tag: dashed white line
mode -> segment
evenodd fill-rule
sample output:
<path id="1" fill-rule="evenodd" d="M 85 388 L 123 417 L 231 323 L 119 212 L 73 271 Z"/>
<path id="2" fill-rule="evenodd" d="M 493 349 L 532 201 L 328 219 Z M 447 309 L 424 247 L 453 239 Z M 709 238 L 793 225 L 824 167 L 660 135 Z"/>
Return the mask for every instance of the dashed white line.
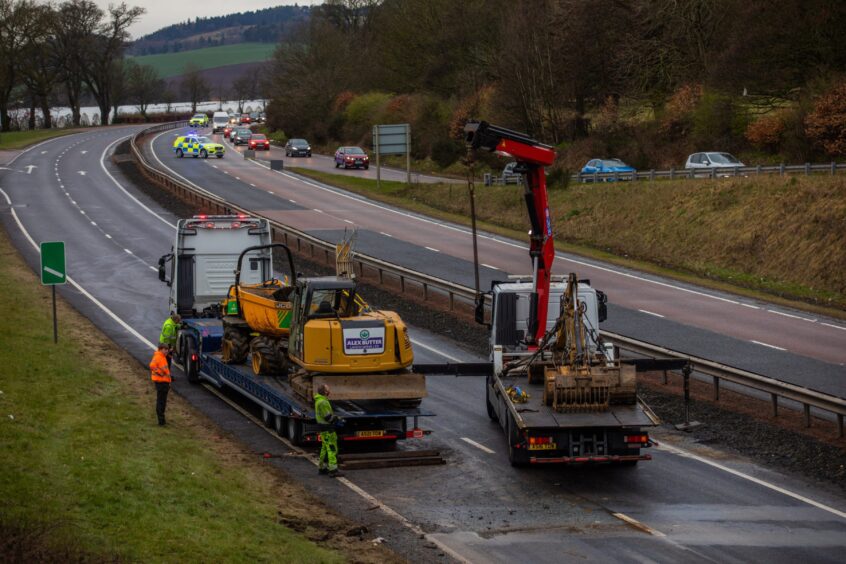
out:
<path id="1" fill-rule="evenodd" d="M 241 180 L 239 176 L 238 178 L 236 175 L 235 179 L 237 180 Z"/>
<path id="2" fill-rule="evenodd" d="M 473 440 L 466 437 L 461 437 L 461 440 L 485 452 L 489 454 L 495 454 L 495 451 Z"/>
<path id="3" fill-rule="evenodd" d="M 297 202 L 295 200 L 291 199 L 289 199 L 289 202 L 292 203 L 296 204 Z"/>
<path id="4" fill-rule="evenodd" d="M 128 254 L 133 254 L 131 250 L 125 248 L 122 250 Z"/>
<path id="5" fill-rule="evenodd" d="M 256 187 L 256 185 L 252 183 L 250 183 L 251 188 L 252 187 Z"/>
<path id="6" fill-rule="evenodd" d="M 846 331 L 846 327 L 836 325 L 827 323 L 825 322 L 821 322 L 821 324 L 828 327 Z"/>
<path id="7" fill-rule="evenodd" d="M 640 312 L 653 316 L 661 318 L 663 318 L 666 316 L 657 313 L 642 309 L 639 309 Z"/>
<path id="8" fill-rule="evenodd" d="M 272 191 L 268 191 L 269 194 L 273 195 L 275 193 Z"/>
<path id="9" fill-rule="evenodd" d="M 93 221 L 90 222 L 92 226 L 97 226 L 97 223 Z"/>
<path id="10" fill-rule="evenodd" d="M 741 303 L 742 306 L 745 307 L 753 309 L 762 309 L 758 306 L 756 306 L 751 304 Z"/>
<path id="11" fill-rule="evenodd" d="M 499 268 L 485 263 L 481 263 L 481 266 L 491 269 L 496 270 L 500 270 Z"/>
<path id="12" fill-rule="evenodd" d="M 82 215 L 86 215 L 86 212 L 84 210 L 80 210 L 80 212 Z"/>
<path id="13" fill-rule="evenodd" d="M 112 236 L 108 234 L 105 234 L 104 232 L 105 237 L 108 239 L 112 239 Z"/>
<path id="14" fill-rule="evenodd" d="M 427 246 L 425 246 L 425 249 L 435 252 L 441 252 L 438 249 Z"/>
<path id="15" fill-rule="evenodd" d="M 393 236 L 385 232 L 380 232 L 380 234 L 387 237 L 392 238 Z"/>
<path id="16" fill-rule="evenodd" d="M 751 342 L 765 347 L 782 351 L 786 351 L 788 349 L 774 345 L 773 345 L 755 340 L 751 340 Z"/>
<path id="17" fill-rule="evenodd" d="M 353 225 L 354 225 L 354 222 L 350 220 L 346 219 L 342 220 L 346 223 Z"/>
<path id="18" fill-rule="evenodd" d="M 315 208 L 312 210 L 318 213 L 325 213 L 322 210 Z"/>

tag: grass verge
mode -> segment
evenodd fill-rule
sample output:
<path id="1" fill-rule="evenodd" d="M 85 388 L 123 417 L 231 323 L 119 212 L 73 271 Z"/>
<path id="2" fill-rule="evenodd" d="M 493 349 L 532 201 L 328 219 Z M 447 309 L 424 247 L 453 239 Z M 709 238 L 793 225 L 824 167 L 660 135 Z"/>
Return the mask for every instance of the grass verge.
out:
<path id="1" fill-rule="evenodd" d="M 41 129 L 20 131 L 4 132 L 0 132 L 0 150 L 13 150 L 22 149 L 28 146 L 47 139 L 58 137 L 78 132 L 83 130 L 77 128 L 67 129 L 61 129 L 54 128 L 50 129 Z"/>
<path id="2" fill-rule="evenodd" d="M 559 250 L 698 285 L 839 318 L 846 318 L 846 290 L 842 289 L 846 255 L 842 246 L 833 244 L 838 237 L 846 238 L 846 222 L 837 220 L 844 213 L 843 196 L 846 191 L 844 178 L 739 179 L 725 182 L 696 181 L 621 183 L 614 185 L 580 185 L 550 192 L 550 205 L 555 222 Z M 379 190 L 371 179 L 292 167 L 291 171 L 380 201 L 469 226 L 469 207 L 466 187 L 452 184 L 409 184 L 383 180 Z M 477 216 L 481 229 L 520 240 L 525 239 L 526 220 L 521 190 L 512 186 L 483 187 L 477 182 Z"/>
<path id="3" fill-rule="evenodd" d="M 214 425 L 172 393 L 168 407 L 169 425 L 161 429 L 155 423 L 154 396 L 147 371 L 63 301 L 59 301 L 60 343 L 53 345 L 49 290 L 41 286 L 0 229 L 0 300 L 4 313 L 0 321 L 4 345 L 0 350 L 0 475 L 0 561 L 275 561 L 298 562 L 377 561 L 396 560 L 390 551 L 344 535 L 346 524 L 296 485 L 282 479 L 281 474 L 235 442 L 216 433 Z M 317 545 L 309 538 L 319 539 L 326 548 Z"/>

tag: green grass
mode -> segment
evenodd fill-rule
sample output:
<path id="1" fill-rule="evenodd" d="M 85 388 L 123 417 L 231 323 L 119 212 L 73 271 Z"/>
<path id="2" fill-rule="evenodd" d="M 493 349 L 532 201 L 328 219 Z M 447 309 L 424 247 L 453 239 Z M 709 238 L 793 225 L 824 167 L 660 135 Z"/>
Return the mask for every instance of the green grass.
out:
<path id="1" fill-rule="evenodd" d="M 557 249 L 725 291 L 839 317 L 846 317 L 846 249 L 841 242 L 846 239 L 846 177 L 778 177 L 727 179 L 723 181 L 697 180 L 577 185 L 550 191 L 550 204 L 556 235 Z M 381 201 L 462 224 L 469 224 L 469 200 L 465 185 L 383 183 L 379 191 L 374 180 L 291 167 L 292 171 Z M 528 223 L 520 186 L 484 186 L 476 182 L 477 218 L 482 229 L 523 241 Z"/>
<path id="2" fill-rule="evenodd" d="M 286 506 L 273 476 L 251 453 L 244 453 L 217 437 L 188 409 L 171 399 L 169 427 L 156 426 L 148 374 L 95 330 L 68 307 L 60 308 L 60 342 L 53 345 L 49 295 L 11 248 L 4 234 L 0 234 L 0 292 L 3 315 L 0 320 L 3 343 L 0 351 L 0 483 L 0 535 L 14 530 L 24 542 L 38 542 L 35 560 L 61 560 L 68 554 L 83 555 L 91 561 L 122 561 L 225 562 L 232 561 L 341 562 L 342 556 L 321 548 L 278 523 L 278 511 Z M 15 546 L 6 537 L 0 544 L 0 560 L 14 553 Z"/>
<path id="3" fill-rule="evenodd" d="M 264 61 L 270 58 L 277 46 L 272 43 L 240 43 L 172 53 L 140 56 L 132 58 L 138 63 L 149 65 L 155 68 L 162 79 L 183 74 L 185 65 L 189 62 L 193 62 L 201 69 L 206 69 L 229 65 Z"/>
<path id="4" fill-rule="evenodd" d="M 4 132 L 0 132 L 0 150 L 17 150 L 47 139 L 61 136 L 82 131 L 79 129 L 57 129 L 41 129 L 21 131 Z"/>

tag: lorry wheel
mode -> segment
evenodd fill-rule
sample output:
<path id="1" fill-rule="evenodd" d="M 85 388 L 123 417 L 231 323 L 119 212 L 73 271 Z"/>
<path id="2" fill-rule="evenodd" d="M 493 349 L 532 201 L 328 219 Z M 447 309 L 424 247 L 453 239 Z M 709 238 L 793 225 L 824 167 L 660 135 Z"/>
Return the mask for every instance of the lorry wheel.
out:
<path id="1" fill-rule="evenodd" d="M 293 417 L 289 417 L 287 420 L 287 431 L 286 435 L 289 441 L 295 446 L 300 446 L 302 443 L 302 425 L 301 421 Z"/>
<path id="2" fill-rule="evenodd" d="M 273 413 L 266 408 L 262 408 L 262 421 L 266 428 L 274 428 L 274 425 L 276 417 Z"/>
<path id="3" fill-rule="evenodd" d="M 526 461 L 522 460 L 522 453 L 518 453 L 518 449 L 514 447 L 517 441 L 517 436 L 513 421 L 509 416 L 507 428 L 508 458 L 512 467 L 519 467 L 525 465 Z"/>
<path id="4" fill-rule="evenodd" d="M 222 358 L 225 363 L 229 363 L 240 364 L 245 362 L 249 351 L 249 334 L 245 331 L 240 330 L 236 328 L 228 327 L 224 331 L 224 335 L 222 345 Z"/>
<path id="5" fill-rule="evenodd" d="M 277 435 L 282 437 L 286 436 L 287 418 L 280 415 L 276 415 L 274 419 L 274 425 L 273 427 Z"/>
<path id="6" fill-rule="evenodd" d="M 486 395 L 486 408 L 487 414 L 491 421 L 496 422 L 498 418 L 493 406 L 490 401 L 488 394 L 489 394 L 489 389 Z"/>
<path id="7" fill-rule="evenodd" d="M 183 344 L 183 350 L 182 363 L 185 376 L 189 383 L 195 384 L 200 382 L 198 366 L 199 362 L 193 358 L 197 355 L 196 344 L 193 338 L 185 337 Z"/>
<path id="8" fill-rule="evenodd" d="M 256 337 L 251 340 L 250 345 L 251 362 L 254 374 L 258 375 L 277 374 L 281 374 L 284 370 L 285 366 L 275 340 L 265 337 Z"/>

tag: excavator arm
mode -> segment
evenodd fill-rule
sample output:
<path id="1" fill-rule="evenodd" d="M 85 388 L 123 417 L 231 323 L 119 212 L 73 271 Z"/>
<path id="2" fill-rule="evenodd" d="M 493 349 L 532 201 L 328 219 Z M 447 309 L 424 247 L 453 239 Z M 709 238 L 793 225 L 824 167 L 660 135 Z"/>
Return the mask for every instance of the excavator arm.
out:
<path id="1" fill-rule="evenodd" d="M 545 335 L 551 278 L 551 271 L 555 253 L 546 182 L 545 167 L 554 163 L 555 153 L 553 148 L 523 134 L 483 122 L 468 122 L 465 126 L 466 141 L 475 150 L 485 150 L 515 159 L 518 164 L 514 171 L 523 174 L 525 190 L 524 194 L 531 226 L 530 237 L 530 256 L 532 261 L 533 291 L 530 297 L 530 314 L 527 341 L 530 346 L 537 346 Z"/>

